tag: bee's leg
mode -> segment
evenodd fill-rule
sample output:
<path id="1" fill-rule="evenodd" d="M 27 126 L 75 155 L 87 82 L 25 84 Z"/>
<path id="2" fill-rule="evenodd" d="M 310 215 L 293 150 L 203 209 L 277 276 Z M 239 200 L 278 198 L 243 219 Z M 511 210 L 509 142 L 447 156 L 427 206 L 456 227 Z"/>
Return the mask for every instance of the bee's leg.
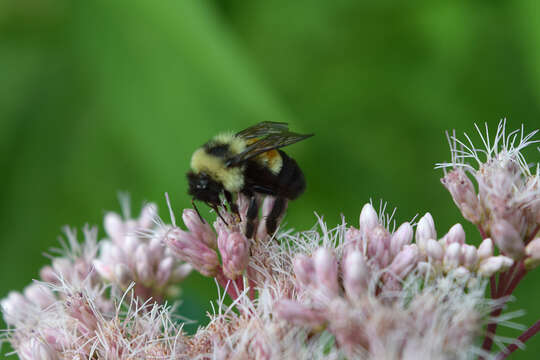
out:
<path id="1" fill-rule="evenodd" d="M 255 226 L 254 222 L 258 215 L 259 211 L 259 205 L 256 196 L 253 194 L 251 194 L 250 199 L 250 203 L 247 211 L 246 218 L 247 218 L 245 234 L 247 238 L 252 238 L 254 232 Z"/>
<path id="2" fill-rule="evenodd" d="M 283 213 L 286 207 L 287 199 L 283 197 L 276 197 L 274 204 L 270 213 L 266 218 L 266 228 L 268 235 L 272 236 L 276 230 L 277 226 L 277 222 L 279 218 Z"/>
<path id="3" fill-rule="evenodd" d="M 194 208 L 199 217 L 199 218 L 204 225 L 206 222 L 202 216 L 201 215 L 195 203 L 194 199 L 192 199 L 192 205 Z"/>
<path id="4" fill-rule="evenodd" d="M 233 201 L 233 197 L 231 193 L 229 191 L 225 191 L 225 197 L 228 204 L 230 208 L 230 211 L 239 216 L 239 210 L 237 204 Z"/>
<path id="5" fill-rule="evenodd" d="M 221 219 L 223 223 L 227 226 L 229 225 L 225 219 L 222 216 L 219 210 L 219 206 L 217 205 L 210 205 L 219 218 Z"/>

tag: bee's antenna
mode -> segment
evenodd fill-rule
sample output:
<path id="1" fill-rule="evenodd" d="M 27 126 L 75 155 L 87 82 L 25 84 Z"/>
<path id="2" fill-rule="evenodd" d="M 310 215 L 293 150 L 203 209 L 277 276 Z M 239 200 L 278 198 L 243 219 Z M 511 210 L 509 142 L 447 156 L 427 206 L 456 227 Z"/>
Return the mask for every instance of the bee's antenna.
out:
<path id="1" fill-rule="evenodd" d="M 205 224 L 206 222 L 202 216 L 201 215 L 197 207 L 193 198 L 192 199 L 192 203 L 193 207 L 197 213 L 202 223 Z"/>

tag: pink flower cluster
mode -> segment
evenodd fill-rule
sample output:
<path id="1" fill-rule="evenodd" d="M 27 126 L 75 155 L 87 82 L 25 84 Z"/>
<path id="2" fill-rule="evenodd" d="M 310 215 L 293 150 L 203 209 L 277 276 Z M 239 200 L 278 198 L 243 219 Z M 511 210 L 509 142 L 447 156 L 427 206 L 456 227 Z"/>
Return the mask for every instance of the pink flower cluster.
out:
<path id="1" fill-rule="evenodd" d="M 428 212 L 415 223 L 406 221 L 396 228 L 383 208 L 378 215 L 371 204 L 363 205 L 358 225 L 341 224 L 329 230 L 321 217 L 316 228 L 299 232 L 281 229 L 271 236 L 266 232 L 264 218 L 270 213 L 273 197 L 259 198 L 262 219 L 257 219 L 254 239 L 245 237 L 247 200 L 240 194 L 236 201 L 237 213 L 220 205 L 217 219 L 210 225 L 191 209 L 184 209 L 182 216 L 186 229 L 178 227 L 167 195 L 172 225 L 165 224 L 158 216 L 156 205 L 146 204 L 137 218 L 132 218 L 125 203 L 123 216 L 109 212 L 104 219 L 106 238 L 97 242 L 97 229 L 85 227 L 83 242 L 77 241 L 75 230 L 66 229 L 67 239 L 58 257 L 40 271 L 40 278 L 20 292 L 12 291 L 0 303 L 5 321 L 9 327 L 3 337 L 23 360 L 104 359 L 306 359 L 451 359 L 490 358 L 494 342 L 502 349 L 495 358 L 502 360 L 540 330 L 540 319 L 505 348 L 504 339 L 496 335 L 497 325 L 519 326 L 508 321 L 517 313 L 502 314 L 506 303 L 524 276 L 540 264 L 540 196 L 538 166 L 534 175 L 520 150 L 535 142 L 521 130 L 507 135 L 502 121 L 493 141 L 481 134 L 485 149 L 477 149 L 466 135 L 467 143 L 451 136 L 452 162 L 438 165 L 446 170 L 442 181 L 465 218 L 477 226 L 481 237 L 478 246 L 470 243 L 461 224 L 455 224 L 442 236 L 438 235 L 433 217 Z M 214 279 L 218 285 L 218 299 L 213 305 L 209 324 L 200 327 L 194 335 L 187 335 L 166 302 L 179 295 L 179 283 L 193 270 Z"/>
<path id="2" fill-rule="evenodd" d="M 130 219 L 129 211 L 125 210 L 126 216 L 125 220 L 119 215 L 113 212 L 106 213 L 104 220 L 104 227 L 108 237 L 100 241 L 100 248 L 99 257 L 93 261 L 94 268 L 100 276 L 107 281 L 113 283 L 122 289 L 126 289 L 131 283 L 135 283 L 135 294 L 145 300 L 152 298 L 160 302 L 167 295 L 175 295 L 178 291 L 176 285 L 184 279 L 191 271 L 191 265 L 182 262 L 175 257 L 170 250 L 165 247 L 162 241 L 163 230 L 164 224 L 157 225 L 154 221 L 157 216 L 157 207 L 153 204 L 147 204 L 143 208 L 138 219 Z M 123 208 L 129 208 L 128 204 Z"/>
<path id="3" fill-rule="evenodd" d="M 433 220 L 429 213 L 419 220 L 416 232 L 416 243 L 412 243 L 414 234 L 412 226 L 404 222 L 393 234 L 385 228 L 371 204 L 366 204 L 361 212 L 359 228 L 349 227 L 345 232 L 343 243 L 336 248 L 322 247 L 314 250 L 312 254 L 298 254 L 294 257 L 293 266 L 297 284 L 297 294 L 290 299 L 283 299 L 276 305 L 279 316 L 289 321 L 316 329 L 327 329 L 333 334 L 340 345 L 350 356 L 366 350 L 375 355 L 380 342 L 380 333 L 373 329 L 395 327 L 395 330 L 387 329 L 391 338 L 401 332 L 399 344 L 405 344 L 408 339 L 417 339 L 402 328 L 390 314 L 398 309 L 405 293 L 410 295 L 415 300 L 410 291 L 411 281 L 422 281 L 427 290 L 443 286 L 440 279 L 452 279 L 456 289 L 462 289 L 461 299 L 466 298 L 465 292 L 483 292 L 481 276 L 489 276 L 494 272 L 503 270 L 512 264 L 512 260 L 502 256 L 493 256 L 493 247 L 489 239 L 485 240 L 479 248 L 465 244 L 465 233 L 459 224 L 451 228 L 449 232 L 438 241 Z M 479 331 L 480 322 L 473 320 L 478 314 L 471 308 L 462 311 L 471 311 L 471 324 L 466 324 L 472 334 L 464 335 L 461 331 L 465 323 L 451 321 L 446 325 L 453 327 L 445 340 L 437 339 L 457 350 L 462 340 Z M 419 306 L 416 310 L 421 313 L 410 313 L 408 317 L 394 315 L 407 323 L 412 323 L 418 318 L 444 316 L 437 313 L 438 309 Z M 408 327 L 412 331 L 423 333 L 427 331 L 417 324 Z M 450 304 L 456 317 L 460 310 L 458 304 Z M 373 315 L 384 311 L 389 315 L 382 318 Z M 374 308 L 380 307 L 381 311 L 375 312 Z M 420 296 L 420 303 L 427 300 Z M 433 326 L 429 322 L 422 325 Z"/>
<path id="4" fill-rule="evenodd" d="M 254 244 L 270 241 L 263 222 L 258 223 L 255 239 L 247 239 L 244 232 L 248 202 L 245 197 L 239 196 L 237 203 L 239 215 L 229 212 L 222 213 L 220 217 L 216 219 L 212 227 L 205 221 L 192 209 L 184 209 L 182 216 L 183 221 L 187 228 L 187 232 L 176 226 L 173 212 L 169 205 L 173 222 L 173 227 L 162 231 L 164 241 L 175 256 L 193 266 L 197 271 L 206 276 L 213 277 L 235 298 L 246 288 L 242 276 L 247 275 L 252 251 L 260 251 L 260 245 L 258 250 L 252 248 Z M 274 198 L 268 197 L 263 201 L 262 210 L 262 219 L 269 214 Z M 256 279 L 252 276 L 252 281 Z"/>
<path id="5" fill-rule="evenodd" d="M 450 192 L 454 201 L 466 219 L 478 226 L 484 238 L 491 237 L 503 254 L 517 261 L 527 256 L 526 264 L 528 268 L 534 267 L 540 262 L 539 239 L 534 239 L 540 228 L 540 184 L 538 167 L 535 175 L 521 154 L 521 150 L 530 145 L 539 142 L 531 139 L 537 131 L 526 134 L 523 127 L 506 135 L 505 120 L 499 124 L 494 141 L 490 142 L 487 126 L 485 135 L 477 128 L 486 149 L 477 149 L 467 135 L 467 142 L 460 141 L 455 135 L 449 139 L 453 162 L 438 164 L 443 169 L 451 168 L 441 180 L 443 184 Z M 468 159 L 473 160 L 473 164 L 468 163 Z M 472 179 L 476 182 L 476 189 Z"/>
<path id="6" fill-rule="evenodd" d="M 106 296 L 104 289 L 87 286 L 80 288 L 64 282 L 61 286 L 55 287 L 40 283 L 28 288 L 23 295 L 13 293 L 2 301 L 5 321 L 15 328 L 10 335 L 9 341 L 19 357 L 24 360 L 89 359 L 118 359 L 179 358 L 184 349 L 184 339 L 179 326 L 172 323 L 171 309 L 149 301 L 141 305 L 129 287 L 126 297 Z"/>

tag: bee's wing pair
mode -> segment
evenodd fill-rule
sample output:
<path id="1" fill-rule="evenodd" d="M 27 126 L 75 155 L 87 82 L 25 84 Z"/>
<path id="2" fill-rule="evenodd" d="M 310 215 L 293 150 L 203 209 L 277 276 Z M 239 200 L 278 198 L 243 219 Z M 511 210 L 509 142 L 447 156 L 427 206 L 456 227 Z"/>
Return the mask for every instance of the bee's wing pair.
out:
<path id="1" fill-rule="evenodd" d="M 229 167 L 238 165 L 252 158 L 265 152 L 290 145 L 310 137 L 314 134 L 308 134 L 304 135 L 291 132 L 288 129 L 288 124 L 280 122 L 262 122 L 235 134 L 246 139 L 258 139 L 251 144 L 242 152 L 230 158 L 226 161 L 226 165 Z"/>

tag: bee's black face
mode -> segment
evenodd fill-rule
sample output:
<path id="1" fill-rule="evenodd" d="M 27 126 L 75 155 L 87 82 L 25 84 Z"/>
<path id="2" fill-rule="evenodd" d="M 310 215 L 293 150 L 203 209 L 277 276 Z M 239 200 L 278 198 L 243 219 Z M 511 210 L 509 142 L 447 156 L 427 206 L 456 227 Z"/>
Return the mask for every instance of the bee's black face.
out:
<path id="1" fill-rule="evenodd" d="M 189 186 L 188 192 L 194 199 L 205 202 L 209 204 L 215 205 L 219 205 L 220 201 L 219 196 L 223 190 L 223 186 L 209 177 L 207 174 L 203 173 L 196 174 L 190 171 L 187 175 Z"/>

